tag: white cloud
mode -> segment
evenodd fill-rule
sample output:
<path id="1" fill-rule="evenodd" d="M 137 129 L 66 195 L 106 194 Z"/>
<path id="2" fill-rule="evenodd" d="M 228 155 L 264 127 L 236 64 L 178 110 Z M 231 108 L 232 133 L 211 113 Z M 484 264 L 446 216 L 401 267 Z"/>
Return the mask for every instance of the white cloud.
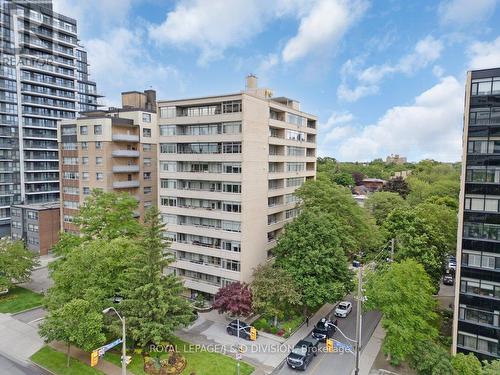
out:
<path id="1" fill-rule="evenodd" d="M 451 76 L 443 78 L 434 86 L 416 97 L 413 105 L 403 106 L 396 106 L 388 110 L 375 124 L 364 127 L 357 135 L 342 138 L 337 142 L 329 145 L 330 155 L 341 160 L 354 160 L 363 161 L 385 156 L 392 153 L 405 155 L 414 160 L 422 156 L 444 161 L 456 161 L 460 159 L 463 106 L 463 85 Z M 347 130 L 340 130 L 333 136 L 334 140 L 338 134 L 347 133 Z"/>
<path id="2" fill-rule="evenodd" d="M 480 22 L 493 14 L 498 0 L 445 0 L 439 5 L 438 12 L 442 23 L 452 25 L 456 27 L 461 27 L 473 23 L 480 24 Z"/>
<path id="3" fill-rule="evenodd" d="M 377 93 L 379 89 L 378 85 L 387 75 L 399 73 L 406 74 L 412 74 L 421 69 L 426 67 L 433 62 L 440 58 L 443 49 L 443 45 L 441 41 L 429 35 L 417 42 L 412 52 L 403 56 L 394 64 L 387 63 L 380 65 L 374 65 L 364 69 L 359 69 L 360 60 L 348 60 L 344 65 L 341 71 L 342 78 L 342 82 L 338 88 L 337 93 L 338 97 L 343 100 L 353 102 L 363 97 Z M 354 76 L 357 82 L 355 88 L 350 88 L 347 83 L 350 76 Z"/>
<path id="4" fill-rule="evenodd" d="M 299 29 L 297 35 L 288 41 L 282 53 L 283 61 L 288 62 L 302 58 L 309 53 L 315 53 L 324 48 L 328 48 L 338 42 L 349 28 L 364 12 L 367 8 L 367 2 L 359 0 L 354 1 L 338 0 L 318 0 L 308 14 L 301 19 Z"/>
<path id="5" fill-rule="evenodd" d="M 499 67 L 500 65 L 500 36 L 494 40 L 490 42 L 476 42 L 472 44 L 469 48 L 467 52 L 470 59 L 469 64 L 469 69 L 483 69 Z"/>
<path id="6" fill-rule="evenodd" d="M 265 74 L 279 63 L 279 57 L 276 53 L 271 53 L 263 58 L 258 67 L 257 70 L 259 73 L 259 75 Z"/>

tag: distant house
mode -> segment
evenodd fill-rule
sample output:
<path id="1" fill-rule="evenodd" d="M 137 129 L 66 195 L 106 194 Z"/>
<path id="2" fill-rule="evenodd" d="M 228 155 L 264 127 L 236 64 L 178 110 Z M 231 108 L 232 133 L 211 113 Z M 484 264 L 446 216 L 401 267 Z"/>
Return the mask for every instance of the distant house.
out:
<path id="1" fill-rule="evenodd" d="M 381 190 L 386 182 L 385 180 L 374 178 L 366 178 L 362 180 L 362 186 L 364 186 L 369 192 L 373 192 Z"/>
<path id="2" fill-rule="evenodd" d="M 404 171 L 394 172 L 394 174 L 393 178 L 397 178 L 400 177 L 404 179 L 405 179 L 410 175 L 412 171 L 411 170 L 408 170 Z"/>

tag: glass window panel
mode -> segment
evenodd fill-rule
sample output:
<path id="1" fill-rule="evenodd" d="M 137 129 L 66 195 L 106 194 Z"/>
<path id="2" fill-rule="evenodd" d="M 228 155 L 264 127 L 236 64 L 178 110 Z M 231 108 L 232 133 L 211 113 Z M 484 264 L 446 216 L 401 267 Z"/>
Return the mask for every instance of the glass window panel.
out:
<path id="1" fill-rule="evenodd" d="M 500 94 L 500 81 L 494 81 L 493 83 L 492 90 L 492 94 Z"/>
<path id="2" fill-rule="evenodd" d="M 485 199 L 485 206 L 484 210 L 490 212 L 498 212 L 498 200 L 496 199 Z"/>
<path id="3" fill-rule="evenodd" d="M 491 92 L 492 82 L 490 81 L 486 82 L 479 82 L 478 85 L 478 95 L 487 95 L 491 94 Z"/>
<path id="4" fill-rule="evenodd" d="M 484 200 L 482 199 L 476 198 L 472 198 L 471 201 L 471 210 L 482 211 L 484 210 Z"/>

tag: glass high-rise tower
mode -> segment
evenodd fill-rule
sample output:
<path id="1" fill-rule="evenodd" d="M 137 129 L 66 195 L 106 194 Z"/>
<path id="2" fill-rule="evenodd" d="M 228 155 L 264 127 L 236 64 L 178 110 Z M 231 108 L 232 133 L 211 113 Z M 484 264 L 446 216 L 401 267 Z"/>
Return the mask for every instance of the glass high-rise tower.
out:
<path id="1" fill-rule="evenodd" d="M 0 236 L 8 234 L 10 227 L 10 205 L 23 202 L 27 204 L 57 201 L 59 197 L 59 178 L 57 132 L 57 120 L 75 118 L 78 112 L 97 109 L 97 99 L 96 84 L 89 80 L 87 56 L 78 39 L 76 20 L 54 12 L 50 0 L 0 0 Z"/>
<path id="2" fill-rule="evenodd" d="M 464 128 L 464 147 L 460 202 L 455 305 L 453 340 L 453 352 L 472 352 L 481 359 L 500 359 L 500 68 L 468 72 L 466 89 Z"/>

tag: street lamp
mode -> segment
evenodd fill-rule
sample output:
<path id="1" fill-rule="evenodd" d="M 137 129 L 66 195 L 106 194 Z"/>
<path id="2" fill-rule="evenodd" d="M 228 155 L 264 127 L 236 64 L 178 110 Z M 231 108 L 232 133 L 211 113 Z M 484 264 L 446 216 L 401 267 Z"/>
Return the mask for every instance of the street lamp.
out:
<path id="1" fill-rule="evenodd" d="M 124 315 L 123 318 L 114 307 L 108 307 L 102 311 L 103 314 L 107 314 L 108 312 L 112 311 L 117 315 L 120 320 L 122 324 L 122 362 L 121 360 L 122 368 L 122 372 L 121 370 L 122 375 L 126 375 L 127 374 L 126 367 L 127 363 L 126 362 L 126 326 L 125 319 Z"/>

